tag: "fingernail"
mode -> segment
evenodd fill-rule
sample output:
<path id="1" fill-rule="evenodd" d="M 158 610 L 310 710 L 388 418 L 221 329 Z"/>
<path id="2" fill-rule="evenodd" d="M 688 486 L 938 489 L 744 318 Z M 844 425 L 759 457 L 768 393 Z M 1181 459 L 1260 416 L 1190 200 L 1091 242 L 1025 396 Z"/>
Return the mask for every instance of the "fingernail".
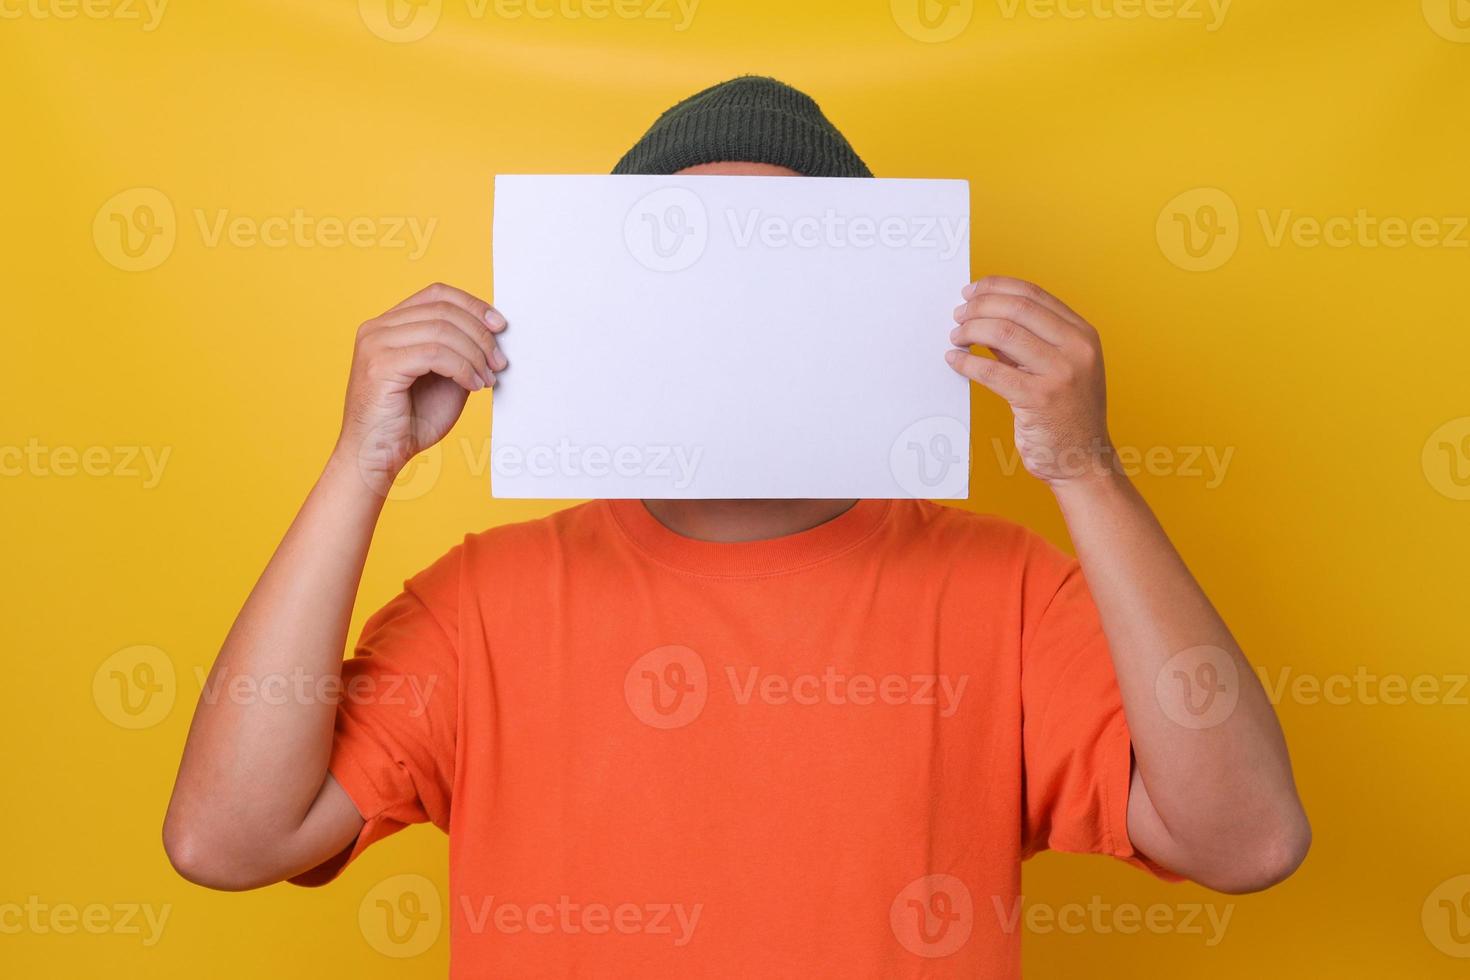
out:
<path id="1" fill-rule="evenodd" d="M 494 373 L 489 375 L 486 387 L 494 387 L 498 378 Z"/>
<path id="2" fill-rule="evenodd" d="M 954 318 L 959 321 L 965 314 L 968 308 L 968 304 L 960 304 L 953 312 Z"/>
<path id="3" fill-rule="evenodd" d="M 962 289 L 962 295 L 967 299 L 972 298 L 977 288 L 977 282 L 971 282 Z"/>
<path id="4" fill-rule="evenodd" d="M 471 386 L 472 390 L 477 391 L 485 387 L 485 383 L 483 379 L 477 375 L 472 377 L 471 382 L 472 380 Z"/>
<path id="5" fill-rule="evenodd" d="M 497 371 L 505 369 L 508 365 L 508 361 L 502 352 L 498 348 L 492 352 L 491 361 Z"/>
<path id="6" fill-rule="evenodd" d="M 952 343 L 958 344 L 960 340 L 960 328 L 956 327 L 950 332 L 949 338 Z"/>
<path id="7" fill-rule="evenodd" d="M 487 310 L 485 317 L 486 321 L 493 330 L 500 330 L 506 328 L 507 322 L 503 316 L 496 310 L 492 308 Z"/>
<path id="8" fill-rule="evenodd" d="M 956 364 L 962 355 L 962 352 L 958 350 L 952 350 L 945 353 L 945 358 L 948 363 L 952 365 Z"/>

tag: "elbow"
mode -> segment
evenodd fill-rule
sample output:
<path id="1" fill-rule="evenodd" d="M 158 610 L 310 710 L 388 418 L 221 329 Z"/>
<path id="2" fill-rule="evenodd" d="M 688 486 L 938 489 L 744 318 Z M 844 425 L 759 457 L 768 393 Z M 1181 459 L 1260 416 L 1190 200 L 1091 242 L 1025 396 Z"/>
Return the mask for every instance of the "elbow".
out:
<path id="1" fill-rule="evenodd" d="M 1239 850 L 1232 860 L 1215 872 L 1194 877 L 1198 883 L 1217 891 L 1229 894 L 1246 894 L 1266 890 L 1286 880 L 1300 867 L 1310 849 L 1312 834 L 1305 813 L 1299 810 L 1275 828 Z"/>
<path id="2" fill-rule="evenodd" d="M 271 883 L 251 875 L 233 859 L 230 848 L 214 840 L 194 826 L 170 813 L 165 821 L 162 834 L 163 847 L 170 864 L 179 875 L 189 882 L 211 889 L 223 891 L 244 891 Z"/>

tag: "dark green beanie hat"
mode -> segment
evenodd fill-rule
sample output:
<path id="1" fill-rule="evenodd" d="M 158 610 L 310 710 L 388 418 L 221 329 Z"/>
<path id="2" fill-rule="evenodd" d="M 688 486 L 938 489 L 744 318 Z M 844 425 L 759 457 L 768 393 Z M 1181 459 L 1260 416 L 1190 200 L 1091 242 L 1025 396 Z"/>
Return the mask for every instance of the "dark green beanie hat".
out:
<path id="1" fill-rule="evenodd" d="M 666 175 L 699 164 L 730 161 L 753 162 L 786 167 L 805 176 L 832 177 L 873 177 L 872 173 L 811 97 L 773 78 L 744 76 L 709 87 L 666 110 L 615 167 L 612 173 Z"/>

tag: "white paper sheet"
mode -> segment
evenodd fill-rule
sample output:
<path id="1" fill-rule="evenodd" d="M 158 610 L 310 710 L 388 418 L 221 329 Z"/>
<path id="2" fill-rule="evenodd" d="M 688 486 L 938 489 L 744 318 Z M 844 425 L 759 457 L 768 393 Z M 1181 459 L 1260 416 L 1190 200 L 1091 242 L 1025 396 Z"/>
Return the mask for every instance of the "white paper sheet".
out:
<path id="1" fill-rule="evenodd" d="M 511 367 L 500 375 L 493 398 L 492 493 L 506 498 L 629 498 L 966 497 L 969 471 L 969 384 L 944 363 L 954 307 L 969 276 L 969 183 L 949 180 L 694 176 L 501 176 L 495 180 L 494 243 L 495 302 L 511 325 L 500 337 Z"/>

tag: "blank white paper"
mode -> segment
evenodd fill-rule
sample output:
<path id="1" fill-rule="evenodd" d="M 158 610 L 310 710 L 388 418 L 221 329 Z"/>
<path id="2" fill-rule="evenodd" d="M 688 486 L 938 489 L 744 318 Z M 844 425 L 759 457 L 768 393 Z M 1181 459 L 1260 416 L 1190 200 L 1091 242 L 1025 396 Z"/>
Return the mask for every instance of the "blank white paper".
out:
<path id="1" fill-rule="evenodd" d="M 969 277 L 969 183 L 950 180 L 695 176 L 500 176 L 495 179 L 494 246 L 495 303 L 510 322 L 500 341 L 511 366 L 498 379 L 493 398 L 491 493 L 503 498 L 963 498 L 969 494 L 969 384 L 945 363 L 953 310 Z"/>

